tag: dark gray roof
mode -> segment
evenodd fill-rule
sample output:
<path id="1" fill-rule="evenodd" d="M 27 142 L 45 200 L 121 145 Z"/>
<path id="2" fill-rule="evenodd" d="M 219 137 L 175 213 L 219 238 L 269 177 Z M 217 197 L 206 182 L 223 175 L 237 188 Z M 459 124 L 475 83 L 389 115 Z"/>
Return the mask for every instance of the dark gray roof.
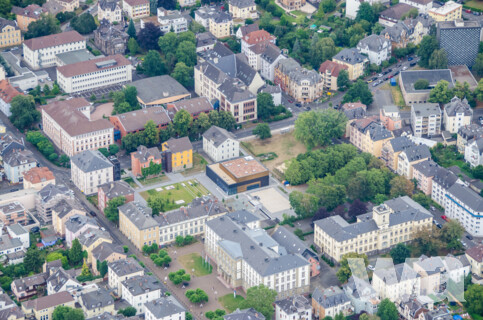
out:
<path id="1" fill-rule="evenodd" d="M 441 115 L 441 110 L 438 103 L 423 103 L 419 104 L 415 104 L 411 106 L 412 110 L 411 109 L 412 113 L 414 110 L 415 115 L 419 117 L 429 117 L 433 115 Z"/>
<path id="2" fill-rule="evenodd" d="M 46 281 L 48 277 L 48 273 L 40 273 L 32 276 L 14 280 L 15 286 L 19 292 L 24 291 L 29 287 L 34 287 L 47 284 L 46 283 Z"/>
<path id="3" fill-rule="evenodd" d="M 10 238 L 9 235 L 5 234 L 0 237 L 0 251 L 4 251 L 10 249 L 22 247 L 22 243 L 19 238 Z"/>
<path id="4" fill-rule="evenodd" d="M 356 128 L 364 134 L 368 132 L 372 141 L 376 141 L 383 140 L 389 138 L 393 136 L 391 131 L 387 130 L 382 124 L 378 122 L 372 121 L 368 123 L 367 121 L 355 121 L 351 123 L 351 125 L 356 127 L 358 127 Z"/>
<path id="5" fill-rule="evenodd" d="M 232 6 L 234 6 L 240 8 L 244 8 L 248 7 L 255 6 L 255 1 L 253 0 L 229 0 L 229 4 Z"/>
<path id="6" fill-rule="evenodd" d="M 232 212 L 227 213 L 226 216 L 232 219 L 232 220 L 237 221 L 241 223 L 246 224 L 257 221 L 261 219 L 252 213 L 248 211 L 243 209 L 244 210 L 239 210 Z"/>
<path id="7" fill-rule="evenodd" d="M 418 273 L 407 264 L 403 263 L 394 266 L 394 269 L 392 266 L 388 268 L 377 268 L 374 273 L 375 277 L 376 275 L 385 283 L 390 285 L 395 284 L 399 282 L 414 279 L 420 277 Z"/>
<path id="8" fill-rule="evenodd" d="M 87 319 L 88 320 L 122 320 L 127 319 L 122 315 L 113 315 L 107 311 L 101 314 Z M 135 317 L 129 317 L 129 320 L 136 320 L 138 319 L 137 316 Z"/>
<path id="9" fill-rule="evenodd" d="M 355 238 L 359 235 L 374 231 L 378 229 L 377 225 L 374 220 L 370 219 L 366 221 L 356 223 L 352 224 L 348 224 L 342 217 L 338 216 L 332 216 L 314 222 L 316 225 L 327 233 L 333 238 L 337 241 L 340 242 Z"/>
<path id="10" fill-rule="evenodd" d="M 459 135 L 466 140 L 469 140 L 474 138 L 483 136 L 483 128 L 481 125 L 472 123 L 474 124 L 472 124 L 463 126 L 458 129 L 458 135 Z"/>
<path id="11" fill-rule="evenodd" d="M 199 55 L 205 60 L 210 62 L 214 62 L 216 58 L 217 59 L 221 59 L 221 58 L 234 55 L 234 53 L 226 46 L 222 43 L 220 42 L 216 42 L 213 48 L 213 49 L 200 52 Z"/>
<path id="12" fill-rule="evenodd" d="M 345 61 L 343 62 L 353 65 L 366 62 L 368 59 L 367 57 L 359 53 L 357 49 L 355 48 L 346 48 L 341 51 L 333 57 L 333 60 Z"/>
<path id="13" fill-rule="evenodd" d="M 213 144 L 217 147 L 221 145 L 223 143 L 228 139 L 236 140 L 235 136 L 231 133 L 226 130 L 226 129 L 212 125 L 202 136 L 208 140 L 213 141 Z"/>
<path id="14" fill-rule="evenodd" d="M 205 33 L 200 33 L 196 35 L 196 46 L 198 47 L 202 47 L 211 45 L 215 43 L 216 39 L 216 37 L 210 32 L 203 32 Z"/>
<path id="15" fill-rule="evenodd" d="M 18 236 L 20 235 L 29 233 L 24 227 L 17 223 L 13 224 L 6 227 L 16 235 Z"/>
<path id="16" fill-rule="evenodd" d="M 15 20 L 9 20 L 2 18 L 0 18 L 0 30 L 7 26 L 11 26 L 15 28 L 17 30 L 19 29 Z"/>
<path id="17" fill-rule="evenodd" d="M 214 15 L 210 18 L 216 23 L 224 23 L 232 20 L 232 19 L 231 15 L 227 13 L 222 11 L 218 11 L 217 14 Z"/>
<path id="18" fill-rule="evenodd" d="M 265 320 L 265 318 L 263 314 L 252 308 L 248 308 L 250 309 L 244 309 L 242 310 L 238 309 L 233 312 L 233 313 L 223 316 L 224 320 Z"/>
<path id="19" fill-rule="evenodd" d="M 170 151 L 173 153 L 177 153 L 182 152 L 193 149 L 193 147 L 188 137 L 182 137 L 180 138 L 170 138 L 170 139 L 166 141 L 166 143 L 165 147 Z"/>
<path id="20" fill-rule="evenodd" d="M 114 300 L 110 293 L 105 289 L 100 286 L 97 290 L 90 292 L 81 294 L 81 298 L 83 306 L 87 309 L 91 310 L 99 308 L 104 308 L 114 304 Z"/>
<path id="21" fill-rule="evenodd" d="M 153 314 L 156 319 L 163 319 L 166 317 L 170 317 L 179 313 L 185 312 L 186 310 L 172 295 L 167 297 L 162 297 L 158 299 L 147 302 L 144 306 L 145 306 L 146 311 L 148 310 Z"/>
<path id="22" fill-rule="evenodd" d="M 336 287 L 330 287 L 324 290 L 322 290 L 317 287 L 314 291 L 312 295 L 312 299 L 319 305 L 325 308 L 329 308 L 348 303 L 350 300 L 344 292 L 340 288 Z"/>
<path id="23" fill-rule="evenodd" d="M 435 182 L 440 185 L 444 188 L 446 189 L 450 188 L 453 184 L 455 184 L 458 179 L 458 177 L 452 172 L 445 168 L 441 167 L 439 167 L 434 177 L 433 178 L 433 182 Z"/>
<path id="24" fill-rule="evenodd" d="M 152 216 L 152 209 L 136 201 L 134 201 L 123 205 L 118 208 L 120 213 L 124 214 L 131 222 L 135 224 L 138 229 L 143 230 L 149 228 L 155 227 L 159 224 L 155 221 Z"/>
<path id="25" fill-rule="evenodd" d="M 357 49 L 362 50 L 360 49 L 368 50 L 374 52 L 379 52 L 385 48 L 389 48 L 391 45 L 390 41 L 383 36 L 373 34 L 366 37 L 359 41 L 357 45 Z"/>
<path id="26" fill-rule="evenodd" d="M 52 210 L 56 212 L 59 219 L 64 217 L 73 210 L 80 210 L 84 211 L 84 209 L 78 199 L 70 198 L 64 198 L 66 199 L 62 199 L 53 206 Z"/>
<path id="27" fill-rule="evenodd" d="M 115 0 L 100 0 L 98 4 L 101 9 L 104 10 L 109 9 L 110 11 L 114 11 L 119 4 L 118 4 L 119 2 Z"/>
<path id="28" fill-rule="evenodd" d="M 75 164 L 81 171 L 86 172 L 91 172 L 108 168 L 112 168 L 113 164 L 103 155 L 99 151 L 95 150 L 87 150 L 75 155 L 71 158 L 71 162 Z"/>
<path id="29" fill-rule="evenodd" d="M 366 114 L 366 110 L 362 106 L 360 107 L 348 109 L 343 110 L 344 114 L 347 116 L 348 120 L 358 119 L 365 118 Z M 391 141 L 394 140 L 393 138 Z"/>
<path id="30" fill-rule="evenodd" d="M 92 255 L 95 260 L 103 261 L 107 259 L 111 254 L 115 253 L 120 254 L 125 256 L 122 246 L 107 242 L 102 242 L 101 244 L 96 247 L 92 250 Z"/>
<path id="31" fill-rule="evenodd" d="M 467 206 L 472 210 L 478 213 L 483 212 L 483 198 L 467 186 L 462 185 L 456 182 L 453 186 L 448 189 L 448 194 L 456 198 Z"/>
<path id="32" fill-rule="evenodd" d="M 239 30 L 241 31 L 242 37 L 246 37 L 244 36 L 254 31 L 258 31 L 259 29 L 259 28 L 258 24 L 251 24 L 249 25 L 241 26 Z"/>
<path id="33" fill-rule="evenodd" d="M 271 43 L 268 43 L 265 48 L 265 49 L 261 54 L 261 58 L 270 63 L 271 64 L 281 55 L 281 51 L 278 47 Z"/>
<path id="34" fill-rule="evenodd" d="M 280 87 L 281 86 L 271 85 L 266 84 L 260 88 L 258 92 L 262 92 L 266 93 L 273 94 L 281 93 L 282 91 Z"/>
<path id="35" fill-rule="evenodd" d="M 71 232 L 75 233 L 76 232 L 86 225 L 90 225 L 94 227 L 98 225 L 97 224 L 96 219 L 84 215 L 80 215 L 76 214 L 68 219 L 65 223 L 65 228 Z"/>
<path id="36" fill-rule="evenodd" d="M 109 269 L 111 269 L 118 277 L 122 277 L 131 274 L 139 272 L 143 270 L 143 269 L 137 261 L 131 257 L 127 257 L 129 258 L 117 260 L 108 264 Z"/>
<path id="37" fill-rule="evenodd" d="M 17 305 L 4 309 L 0 310 L 0 319 L 24 319 L 24 313 Z"/>
<path id="38" fill-rule="evenodd" d="M 205 76 L 216 84 L 221 84 L 227 77 L 227 75 L 225 74 L 219 69 L 210 64 L 210 63 L 205 62 L 200 64 L 199 64 L 195 67 L 200 69 L 200 70 Z"/>
<path id="39" fill-rule="evenodd" d="M 305 297 L 301 295 L 298 295 L 279 300 L 274 303 L 288 315 L 298 314 L 305 315 L 307 310 L 311 310 L 312 306 L 310 300 Z"/>
<path id="40" fill-rule="evenodd" d="M 254 94 L 252 93 L 244 86 L 239 82 L 235 80 L 230 79 L 226 79 L 218 88 L 218 89 L 226 98 L 230 103 L 234 103 L 241 102 L 252 99 L 256 98 Z"/>
<path id="41" fill-rule="evenodd" d="M 134 193 L 134 189 L 126 182 L 122 180 L 117 180 L 119 181 L 115 181 L 100 185 L 98 188 L 101 188 L 108 199 L 112 199 L 120 196 L 124 196 L 129 195 Z"/>
<path id="42" fill-rule="evenodd" d="M 51 274 L 47 280 L 48 284 L 53 287 L 54 292 L 59 292 L 60 289 L 64 286 L 66 282 L 70 280 L 76 282 L 79 287 L 80 283 L 75 279 L 61 267 L 60 267 L 52 274 Z"/>
<path id="43" fill-rule="evenodd" d="M 436 174 L 438 167 L 439 167 L 437 163 L 432 160 L 426 160 L 421 162 L 414 165 L 413 166 L 413 170 L 417 170 L 418 171 L 426 177 L 432 177 Z"/>
<path id="44" fill-rule="evenodd" d="M 156 147 L 148 148 L 144 145 L 140 145 L 139 147 L 138 145 L 137 151 L 131 153 L 131 156 L 138 159 L 141 163 L 145 163 L 148 159 L 148 158 L 153 157 L 157 160 L 161 159 L 161 154 L 158 148 Z"/>
<path id="45" fill-rule="evenodd" d="M 255 76 L 257 75 L 257 71 L 250 67 L 245 56 L 242 54 L 237 54 L 228 56 L 218 59 L 218 62 L 213 65 L 218 68 L 228 76 L 232 78 L 236 78 L 242 81 L 245 85 L 249 86 L 252 82 Z"/>
<path id="46" fill-rule="evenodd" d="M 311 252 L 310 257 L 317 257 L 317 255 L 308 247 L 306 243 L 301 240 L 292 232 L 283 226 L 279 226 L 276 230 L 271 236 L 275 241 L 285 248 L 288 253 L 293 254 L 300 254 L 305 257 L 307 252 Z"/>
<path id="47" fill-rule="evenodd" d="M 59 185 L 49 184 L 43 188 L 39 191 L 38 195 L 43 203 L 46 203 L 53 199 L 57 197 L 64 197 L 70 196 L 72 195 L 72 191 L 65 186 L 63 185 Z"/>
<path id="48" fill-rule="evenodd" d="M 455 96 L 456 97 L 453 97 L 449 103 L 444 105 L 444 109 L 446 114 L 449 116 L 453 117 L 457 114 L 464 114 L 464 116 L 471 116 L 473 115 L 473 111 L 469 105 L 467 100 L 466 99 L 466 98 L 462 100 Z"/>
<path id="49" fill-rule="evenodd" d="M 190 95 L 189 91 L 177 81 L 169 75 L 160 75 L 162 76 L 151 77 L 135 81 L 129 85 L 136 87 L 138 93 L 138 97 L 145 103 L 150 103 L 157 100 L 164 99 L 171 97 L 183 95 Z"/>
<path id="50" fill-rule="evenodd" d="M 269 237 L 263 229 L 257 230 L 243 230 L 244 225 L 236 222 L 228 217 L 219 217 L 206 222 L 207 227 L 211 228 L 220 238 L 219 245 L 224 245 L 224 250 L 237 258 L 242 258 L 258 273 L 262 276 L 266 276 L 277 273 L 308 265 L 308 261 L 299 254 L 280 254 L 267 246 L 278 246 L 277 242 Z"/>
<path id="51" fill-rule="evenodd" d="M 165 287 L 156 277 L 148 275 L 138 275 L 127 279 L 122 282 L 122 286 L 129 290 L 129 291 L 133 296 L 137 296 L 146 293 L 161 290 L 162 296 L 167 291 Z"/>
<path id="52" fill-rule="evenodd" d="M 407 157 L 409 162 L 417 161 L 423 159 L 429 159 L 431 158 L 431 154 L 428 146 L 426 145 L 417 145 L 404 150 L 403 152 Z"/>
<path id="53" fill-rule="evenodd" d="M 394 152 L 399 152 L 409 148 L 415 145 L 410 139 L 405 136 L 401 136 L 390 140 L 390 145 L 391 143 Z"/>
<path id="54" fill-rule="evenodd" d="M 96 228 L 90 228 L 86 230 L 78 237 L 79 242 L 84 246 L 89 247 L 96 241 L 99 239 L 104 239 L 113 241 L 112 240 L 112 239 L 109 232 Z"/>
<path id="55" fill-rule="evenodd" d="M 386 201 L 385 204 L 386 205 L 391 208 L 394 212 L 399 212 L 409 210 L 414 210 L 419 211 L 427 215 L 430 215 L 430 212 L 412 199 L 410 197 L 406 196 L 401 196 L 403 197 L 399 197 L 391 199 Z"/>
<path id="56" fill-rule="evenodd" d="M 16 150 L 14 153 L 13 150 L 11 152 L 7 152 L 7 153 L 3 155 L 3 162 L 11 167 L 17 167 L 23 165 L 37 162 L 37 160 L 33 153 L 29 150 Z"/>
<path id="57" fill-rule="evenodd" d="M 440 69 L 436 70 L 412 70 L 402 71 L 400 74 L 400 78 L 402 81 L 405 91 L 409 93 L 420 92 L 429 92 L 431 89 L 423 90 L 414 90 L 414 84 L 418 79 L 424 79 L 428 81 L 430 88 L 434 87 L 441 80 L 446 80 L 449 84 L 449 88 L 453 88 L 454 86 L 452 75 L 450 69 Z"/>

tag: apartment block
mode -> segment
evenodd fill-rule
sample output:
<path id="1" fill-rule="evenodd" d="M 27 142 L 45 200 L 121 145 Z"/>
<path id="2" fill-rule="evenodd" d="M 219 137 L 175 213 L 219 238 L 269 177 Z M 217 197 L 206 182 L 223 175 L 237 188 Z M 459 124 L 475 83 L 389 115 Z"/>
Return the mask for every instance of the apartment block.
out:
<path id="1" fill-rule="evenodd" d="M 460 4 L 453 1 L 445 2 L 443 6 L 436 8 L 432 8 L 427 11 L 429 15 L 435 22 L 448 21 L 452 21 L 457 20 L 462 18 L 462 10 L 463 6 Z"/>
<path id="2" fill-rule="evenodd" d="M 461 127 L 470 125 L 473 117 L 473 111 L 466 99 L 461 99 L 456 96 L 452 98 L 450 102 L 444 105 L 443 112 L 443 122 L 446 130 L 453 134 L 458 132 Z"/>
<path id="3" fill-rule="evenodd" d="M 122 8 L 123 12 L 125 12 L 130 19 L 137 19 L 149 16 L 150 14 L 150 2 L 147 0 L 123 0 L 122 3 Z"/>
<path id="4" fill-rule="evenodd" d="M 2 48 L 20 45 L 22 41 L 21 31 L 17 24 L 18 22 L 1 18 L 0 19 L 0 48 Z"/>
<path id="5" fill-rule="evenodd" d="M 122 205 L 124 206 L 119 207 L 119 230 L 141 251 L 144 245 L 151 245 L 154 243 L 160 243 L 159 238 L 159 226 L 156 220 L 152 216 L 152 209 L 136 201 L 135 201 Z"/>
<path id="6" fill-rule="evenodd" d="M 421 104 L 416 104 L 411 106 L 411 126 L 416 137 L 437 135 L 441 133 L 442 113 L 440 108 L 437 103 L 425 103 Z"/>
<path id="7" fill-rule="evenodd" d="M 440 44 L 440 48 L 445 50 L 448 60 L 448 65 L 465 65 L 469 67 L 472 67 L 476 60 L 479 51 L 479 45 L 481 38 L 481 26 L 479 22 L 471 20 L 466 21 L 459 19 L 459 20 L 439 22 L 437 26 L 437 38 Z"/>
<path id="8" fill-rule="evenodd" d="M 363 75 L 365 65 L 369 62 L 369 59 L 365 56 L 358 52 L 357 48 L 351 48 L 349 49 L 344 49 L 337 54 L 332 58 L 332 61 L 346 66 L 348 67 L 347 71 L 348 71 L 350 80 L 354 81 L 362 75 Z"/>
<path id="9" fill-rule="evenodd" d="M 383 145 L 388 141 L 393 138 L 392 132 L 388 130 L 380 123 L 370 118 L 366 118 L 362 119 L 357 119 L 350 123 L 350 142 L 359 149 L 364 152 L 368 152 L 376 157 L 381 157 Z"/>
<path id="10" fill-rule="evenodd" d="M 113 164 L 98 151 L 88 150 L 75 155 L 71 159 L 71 178 L 74 184 L 86 195 L 90 195 L 98 192 L 98 186 L 110 182 L 114 181 L 113 176 Z"/>

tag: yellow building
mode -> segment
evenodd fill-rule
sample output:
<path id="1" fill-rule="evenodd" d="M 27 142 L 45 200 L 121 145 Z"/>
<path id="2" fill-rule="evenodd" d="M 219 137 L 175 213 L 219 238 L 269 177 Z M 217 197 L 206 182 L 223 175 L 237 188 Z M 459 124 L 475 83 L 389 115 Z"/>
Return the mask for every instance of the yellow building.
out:
<path id="1" fill-rule="evenodd" d="M 63 199 L 57 203 L 52 209 L 52 222 L 54 229 L 60 236 L 65 237 L 65 224 L 69 218 L 75 215 L 81 215 L 86 216 L 86 213 L 79 202 L 73 199 Z"/>
<path id="2" fill-rule="evenodd" d="M 322 251 L 324 255 L 336 261 L 340 261 L 341 257 L 346 253 L 355 252 L 361 254 L 373 255 L 385 251 L 399 243 L 406 243 L 412 240 L 414 232 L 425 229 L 431 231 L 433 217 L 430 212 L 423 208 L 409 197 L 405 196 L 386 201 L 385 203 L 373 208 L 374 211 L 358 216 L 356 223 L 350 224 L 339 216 L 334 216 L 319 220 L 314 222 L 314 239 L 315 243 Z"/>
<path id="3" fill-rule="evenodd" d="M 52 315 L 56 307 L 60 306 L 64 306 L 72 308 L 75 308 L 75 301 L 71 294 L 66 291 L 61 292 L 39 298 L 32 300 L 25 301 L 22 305 L 22 311 L 25 313 L 26 317 L 33 318 L 36 320 L 43 320 L 52 319 Z"/>
<path id="4" fill-rule="evenodd" d="M 246 19 L 250 18 L 251 19 L 256 19 L 258 16 L 256 9 L 256 5 L 254 0 L 230 0 L 229 3 L 229 11 L 232 15 L 233 18 Z"/>
<path id="5" fill-rule="evenodd" d="M 96 262 L 93 256 L 93 250 L 103 243 L 112 243 L 112 239 L 110 236 L 109 232 L 100 229 L 94 228 L 89 228 L 81 234 L 78 238 L 79 241 L 82 246 L 83 251 L 87 251 L 87 264 L 95 264 Z"/>
<path id="6" fill-rule="evenodd" d="M 154 243 L 159 243 L 159 226 L 155 219 L 152 216 L 152 209 L 143 205 L 136 201 L 125 204 L 117 209 L 119 209 L 119 230 L 141 251 L 144 245 L 151 245 Z"/>
<path id="7" fill-rule="evenodd" d="M 104 288 L 100 288 L 94 291 L 83 293 L 80 297 L 79 302 L 85 314 L 88 319 L 98 316 L 106 312 L 112 315 L 116 314 L 115 313 L 114 300 L 111 294 Z"/>
<path id="8" fill-rule="evenodd" d="M 172 138 L 162 144 L 162 151 L 165 152 L 166 170 L 168 172 L 175 172 L 185 170 L 193 167 L 193 147 L 187 136 L 182 138 L 176 139 Z"/>
<path id="9" fill-rule="evenodd" d="M 452 21 L 457 20 L 462 18 L 462 5 L 457 3 L 453 1 L 448 1 L 442 6 L 438 8 L 432 8 L 427 11 L 429 15 L 435 22 L 448 21 Z"/>
<path id="10" fill-rule="evenodd" d="M 359 149 L 363 152 L 367 152 L 378 158 L 381 157 L 382 149 L 385 143 L 393 138 L 392 132 L 388 130 L 380 123 L 375 121 L 371 118 L 366 118 L 362 119 L 358 119 L 354 121 L 350 125 L 350 142 Z"/>
<path id="11" fill-rule="evenodd" d="M 13 46 L 20 45 L 22 42 L 21 31 L 15 21 L 0 18 L 0 48 L 8 47 Z"/>
<path id="12" fill-rule="evenodd" d="M 75 11 L 75 9 L 79 7 L 79 0 L 57 0 L 62 6 L 63 8 L 63 12 L 70 12 Z"/>
<path id="13" fill-rule="evenodd" d="M 334 62 L 347 66 L 347 70 L 349 74 L 349 79 L 353 81 L 363 75 L 364 71 L 364 67 L 369 61 L 367 57 L 359 53 L 356 48 L 351 48 L 349 49 L 344 49 L 334 56 L 332 60 Z"/>
<path id="14" fill-rule="evenodd" d="M 123 0 L 122 10 L 127 14 L 130 19 L 137 19 L 146 17 L 150 15 L 150 4 L 148 0 Z"/>
<path id="15" fill-rule="evenodd" d="M 477 283 L 483 284 L 483 244 L 476 246 L 466 250 L 466 257 L 470 263 L 471 267 L 471 272 L 473 276 L 473 282 L 479 282 Z"/>
<path id="16" fill-rule="evenodd" d="M 225 12 L 219 12 L 218 14 L 210 19 L 209 20 L 209 31 L 218 39 L 227 37 L 231 36 L 233 28 L 233 20 L 229 14 Z"/>

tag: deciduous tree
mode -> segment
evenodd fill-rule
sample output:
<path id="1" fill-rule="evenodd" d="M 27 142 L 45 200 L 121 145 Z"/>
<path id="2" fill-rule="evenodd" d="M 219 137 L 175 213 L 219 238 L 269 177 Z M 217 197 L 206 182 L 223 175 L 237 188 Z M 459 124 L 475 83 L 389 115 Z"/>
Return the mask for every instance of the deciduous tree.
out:
<path id="1" fill-rule="evenodd" d="M 173 120 L 174 130 L 175 128 L 176 134 L 180 137 L 182 137 L 187 136 L 189 128 L 190 127 L 192 122 L 192 118 L 189 112 L 183 109 L 177 112 Z"/>
<path id="2" fill-rule="evenodd" d="M 73 265 L 77 265 L 82 261 L 83 257 L 82 246 L 77 238 L 76 238 L 72 241 L 72 245 L 68 255 L 69 259 L 69 260 Z"/>
<path id="3" fill-rule="evenodd" d="M 322 111 L 311 111 L 300 114 L 295 123 L 295 129 L 294 134 L 297 139 L 306 145 L 307 148 L 311 149 L 319 145 L 323 146 L 329 144 L 333 138 L 339 138 L 344 134 L 347 117 L 342 113 L 333 109 L 326 109 Z"/>
<path id="4" fill-rule="evenodd" d="M 352 85 L 344 96 L 343 99 L 343 103 L 350 102 L 360 102 L 366 105 L 370 105 L 373 101 L 373 97 L 372 93 L 369 89 L 368 84 L 362 80 L 359 79 Z"/>
<path id="5" fill-rule="evenodd" d="M 395 246 L 395 247 L 391 249 L 390 254 L 393 260 L 393 263 L 396 264 L 404 263 L 406 260 L 407 257 L 408 259 L 411 255 L 411 251 L 405 244 L 401 243 L 400 243 Z"/>
<path id="6" fill-rule="evenodd" d="M 343 69 L 342 71 L 341 69 L 337 78 L 337 86 L 340 91 L 344 91 L 345 90 L 349 87 L 350 83 L 348 71 Z"/>
<path id="7" fill-rule="evenodd" d="M 146 23 L 143 29 L 140 30 L 137 35 L 137 41 L 140 47 L 146 50 L 157 50 L 159 49 L 158 45 L 158 41 L 159 39 L 162 35 L 162 33 L 159 27 L 157 27 L 152 23 Z"/>
<path id="8" fill-rule="evenodd" d="M 240 308 L 253 308 L 258 311 L 262 313 L 265 317 L 265 319 L 271 319 L 274 312 L 273 305 L 277 296 L 277 292 L 267 287 L 262 284 L 251 287 L 247 291 L 246 299 L 242 302 Z"/>
<path id="9" fill-rule="evenodd" d="M 407 196 L 411 197 L 414 190 L 414 183 L 407 179 L 406 177 L 397 175 L 399 176 L 394 177 L 390 182 L 390 187 L 391 185 L 390 191 L 391 197 Z"/>
<path id="10" fill-rule="evenodd" d="M 258 137 L 259 139 L 263 140 L 272 136 L 271 134 L 271 130 L 268 124 L 264 123 L 261 123 L 257 125 L 255 129 L 253 129 L 252 133 Z"/>
<path id="11" fill-rule="evenodd" d="M 165 65 L 161 57 L 158 52 L 154 50 L 150 50 L 147 55 L 146 55 L 142 64 L 143 73 L 150 77 L 155 76 L 166 74 L 167 70 Z"/>
<path id="12" fill-rule="evenodd" d="M 194 72 L 193 67 L 189 67 L 183 62 L 177 62 L 175 66 L 172 73 L 171 74 L 172 77 L 184 86 L 188 88 L 192 88 L 193 86 L 193 74 Z"/>
<path id="13" fill-rule="evenodd" d="M 399 317 L 397 309 L 394 303 L 387 298 L 383 299 L 379 305 L 377 314 L 381 319 L 382 320 L 398 320 Z"/>
<path id="14" fill-rule="evenodd" d="M 35 21 L 31 22 L 28 26 L 28 30 L 25 35 L 25 40 L 29 39 L 34 38 L 45 36 L 53 34 L 60 33 L 61 31 L 58 20 L 50 14 L 46 14 L 41 16 L 41 18 Z"/>
<path id="15" fill-rule="evenodd" d="M 11 113 L 10 120 L 14 126 L 20 130 L 23 130 L 32 126 L 36 122 L 40 120 L 40 112 L 36 110 L 34 100 L 32 96 L 28 95 L 16 95 L 12 100 L 10 109 Z"/>
<path id="16" fill-rule="evenodd" d="M 337 272 L 336 275 L 340 282 L 343 283 L 347 282 L 352 275 L 352 271 L 360 272 L 368 266 L 369 262 L 368 258 L 366 254 L 359 254 L 354 252 L 350 252 L 343 255 L 340 261 L 341 266 Z M 362 264 L 357 263 L 359 260 L 355 263 L 356 270 L 351 270 L 348 260 L 349 258 L 357 259 L 361 259 Z"/>
<path id="17" fill-rule="evenodd" d="M 117 223 L 119 220 L 119 212 L 118 207 L 122 206 L 125 202 L 126 201 L 125 197 L 121 196 L 120 197 L 116 197 L 110 200 L 107 204 L 106 208 L 104 209 L 104 213 L 107 219 L 112 222 Z"/>

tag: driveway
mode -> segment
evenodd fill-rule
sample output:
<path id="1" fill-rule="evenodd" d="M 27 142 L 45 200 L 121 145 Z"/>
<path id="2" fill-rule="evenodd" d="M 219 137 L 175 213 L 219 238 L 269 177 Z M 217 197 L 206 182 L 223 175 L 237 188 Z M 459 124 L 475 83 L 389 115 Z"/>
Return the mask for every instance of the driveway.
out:
<path id="1" fill-rule="evenodd" d="M 393 105 L 394 103 L 393 99 L 392 98 L 391 91 L 389 90 L 376 89 L 374 93 L 373 102 L 368 108 L 367 113 L 371 115 L 379 115 L 379 110 L 388 105 Z"/>

